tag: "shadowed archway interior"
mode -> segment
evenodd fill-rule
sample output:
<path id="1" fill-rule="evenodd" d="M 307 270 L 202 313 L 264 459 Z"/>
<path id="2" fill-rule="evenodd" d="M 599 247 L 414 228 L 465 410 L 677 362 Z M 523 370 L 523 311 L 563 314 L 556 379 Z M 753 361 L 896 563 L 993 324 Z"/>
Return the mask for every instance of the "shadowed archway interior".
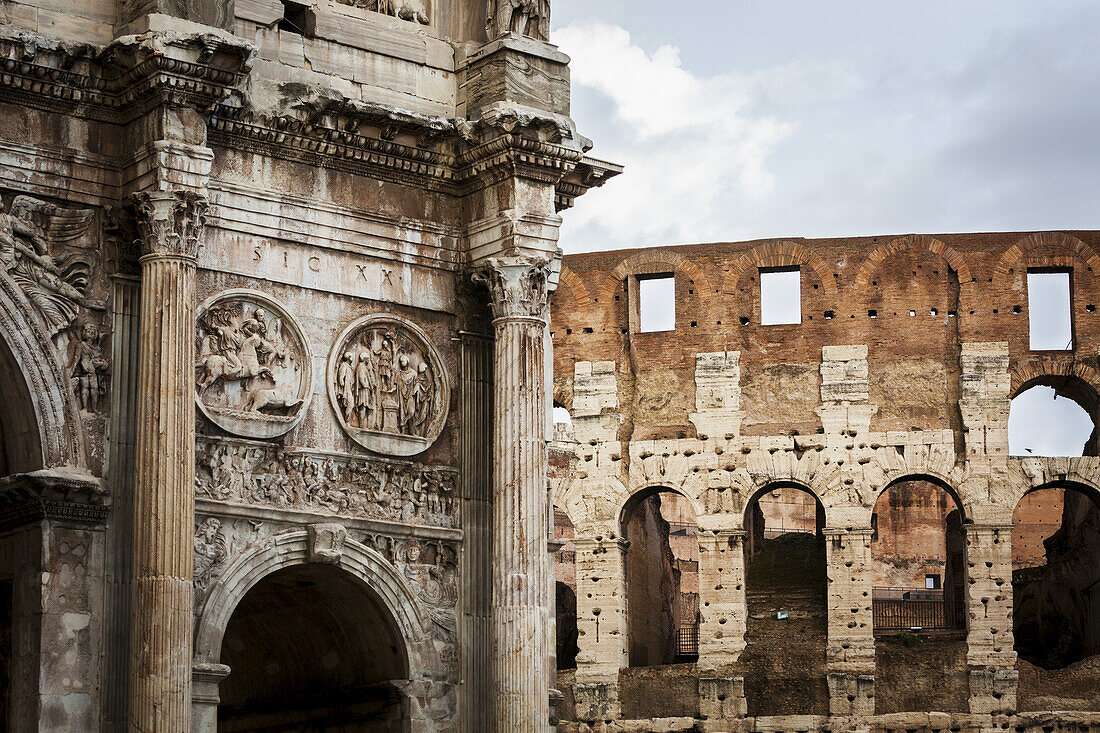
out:
<path id="1" fill-rule="evenodd" d="M 221 659 L 232 671 L 221 685 L 221 702 L 218 712 L 218 729 L 226 732 L 307 730 L 312 731 L 399 731 L 408 729 L 409 713 L 400 685 L 408 676 L 408 665 L 395 623 L 366 587 L 343 570 L 329 565 L 303 565 L 280 570 L 261 580 L 239 603 L 225 631 Z"/>

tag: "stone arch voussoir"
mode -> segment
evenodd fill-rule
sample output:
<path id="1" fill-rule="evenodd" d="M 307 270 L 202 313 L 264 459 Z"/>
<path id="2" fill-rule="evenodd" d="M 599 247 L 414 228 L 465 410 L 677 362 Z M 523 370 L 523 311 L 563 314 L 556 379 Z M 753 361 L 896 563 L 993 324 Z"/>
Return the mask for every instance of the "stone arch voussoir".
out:
<path id="1" fill-rule="evenodd" d="M 791 240 L 782 240 L 760 244 L 743 254 L 730 265 L 722 284 L 722 292 L 731 293 L 736 291 L 743 276 L 752 268 L 783 267 L 804 266 L 809 267 L 825 292 L 835 296 L 838 290 L 836 280 L 832 268 L 818 255 L 805 245 Z"/>
<path id="2" fill-rule="evenodd" d="M 1004 294 L 1009 285 L 1009 274 L 1023 261 L 1035 266 L 1049 266 L 1053 267 L 1072 266 L 1074 262 L 1084 263 L 1096 273 L 1100 273 L 1100 256 L 1094 248 L 1077 238 L 1062 232 L 1040 232 L 1025 237 L 1007 248 L 1000 257 L 994 271 L 992 292 Z M 1030 263 L 1031 253 L 1041 250 L 1051 253 L 1045 255 Z"/>

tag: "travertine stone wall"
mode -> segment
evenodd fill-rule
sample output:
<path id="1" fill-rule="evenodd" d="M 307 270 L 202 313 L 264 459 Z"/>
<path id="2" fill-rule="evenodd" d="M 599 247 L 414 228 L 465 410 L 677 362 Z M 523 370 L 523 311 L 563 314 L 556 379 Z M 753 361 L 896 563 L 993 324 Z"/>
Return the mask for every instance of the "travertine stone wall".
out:
<path id="1" fill-rule="evenodd" d="M 700 654 L 697 668 L 699 703 L 708 730 L 733 730 L 744 724 L 744 687 L 736 665 L 744 647 L 743 534 L 751 530 L 745 508 L 777 486 L 799 487 L 813 495 L 823 508 L 829 579 L 826 671 L 832 722 L 854 728 L 931 723 L 874 715 L 875 646 L 872 615 L 872 511 L 886 488 L 910 480 L 931 481 L 962 507 L 966 537 L 967 662 L 969 714 L 948 716 L 950 723 L 977 730 L 992 727 L 994 716 L 1015 715 L 1016 662 L 1011 625 L 1011 516 L 1018 501 L 1030 489 L 1063 481 L 1094 493 L 1100 483 L 1098 458 L 1009 457 L 1006 425 L 1012 394 L 1038 380 L 1065 374 L 1098 388 L 1100 375 L 1090 363 L 1100 347 L 1100 320 L 1094 314 L 1097 291 L 1092 270 L 1100 240 L 1094 232 L 1061 233 L 768 241 L 598 253 L 566 257 L 551 323 L 555 348 L 555 399 L 572 412 L 575 462 L 553 473 L 554 500 L 575 523 L 577 549 L 617 541 L 621 511 L 637 493 L 657 488 L 679 492 L 696 509 L 700 550 Z M 1072 267 L 1076 353 L 1032 352 L 1028 349 L 1025 274 L 1028 267 Z M 622 575 L 578 564 L 578 623 L 582 626 L 576 680 L 600 678 L 602 699 L 618 699 L 615 671 L 629 642 L 596 644 L 590 621 L 624 592 Z M 657 335 L 631 328 L 634 275 L 672 271 L 676 284 L 676 330 Z M 758 267 L 798 266 L 802 275 L 802 324 L 760 326 Z M 755 730 L 820 729 L 825 721 L 757 718 Z M 577 690 L 577 720 L 596 720 L 619 709 L 579 704 L 588 690 Z M 579 589 L 599 578 L 599 602 Z"/>

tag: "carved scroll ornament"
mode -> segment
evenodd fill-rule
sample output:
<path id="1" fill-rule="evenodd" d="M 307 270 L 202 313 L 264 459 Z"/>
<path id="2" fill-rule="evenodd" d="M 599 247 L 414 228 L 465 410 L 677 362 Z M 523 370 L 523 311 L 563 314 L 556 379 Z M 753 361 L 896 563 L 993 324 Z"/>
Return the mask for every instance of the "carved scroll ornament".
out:
<path id="1" fill-rule="evenodd" d="M 238 290 L 219 294 L 202 305 L 197 316 L 196 385 L 197 404 L 207 418 L 230 433 L 244 437 L 269 438 L 285 434 L 302 420 L 311 394 L 311 358 L 306 341 L 297 325 L 277 303 L 254 291 Z"/>
<path id="2" fill-rule="evenodd" d="M 426 450 L 441 434 L 449 408 L 449 385 L 441 358 L 422 331 L 409 321 L 392 315 L 373 315 L 360 319 L 347 328 L 336 341 L 328 362 L 328 384 L 330 399 L 340 425 L 359 445 L 379 453 L 401 456 L 411 456 Z"/>

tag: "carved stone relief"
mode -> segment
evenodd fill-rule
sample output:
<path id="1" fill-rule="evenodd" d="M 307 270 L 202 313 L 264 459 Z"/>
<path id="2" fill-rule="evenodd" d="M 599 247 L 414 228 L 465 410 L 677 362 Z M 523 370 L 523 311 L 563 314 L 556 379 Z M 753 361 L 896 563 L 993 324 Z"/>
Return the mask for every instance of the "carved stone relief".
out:
<path id="1" fill-rule="evenodd" d="M 77 339 L 71 348 L 70 359 L 67 367 L 78 402 L 82 410 L 90 412 L 98 411 L 100 398 L 106 393 L 108 381 L 107 376 L 109 362 L 103 352 L 102 344 L 104 337 L 94 323 L 84 323 L 76 332 Z"/>
<path id="2" fill-rule="evenodd" d="M 344 526 L 338 523 L 319 523 L 306 526 L 309 540 L 309 558 L 311 562 L 328 563 L 338 564 L 343 553 L 343 547 L 347 536 L 347 532 Z"/>
<path id="3" fill-rule="evenodd" d="M 197 446 L 196 496 L 244 504 L 254 504 L 449 528 L 457 526 L 456 471 L 446 468 L 426 468 L 403 462 L 345 457 L 321 456 L 287 451 L 279 446 L 200 439 Z"/>
<path id="4" fill-rule="evenodd" d="M 426 25 L 430 23 L 428 0 L 335 0 L 339 4 L 396 17 L 406 21 L 415 22 Z"/>
<path id="5" fill-rule="evenodd" d="M 514 33 L 545 41 L 549 40 L 550 4 L 549 0 L 489 0 L 486 20 L 488 37 L 492 39 L 510 33 Z"/>
<path id="6" fill-rule="evenodd" d="M 449 384 L 441 358 L 420 329 L 406 320 L 390 315 L 373 315 L 360 319 L 347 328 L 337 340 L 328 360 L 328 392 L 339 423 L 357 444 L 375 452 L 400 456 L 410 456 L 423 452 L 437 439 L 443 428 L 449 408 Z"/>
<path id="7" fill-rule="evenodd" d="M 200 523 L 195 532 L 194 545 L 194 582 L 197 589 L 201 591 L 207 590 L 213 577 L 222 570 L 226 563 L 228 556 L 228 544 L 219 519 L 212 517 L 208 517 Z"/>
<path id="8" fill-rule="evenodd" d="M 81 306 L 86 306 L 92 268 L 90 261 L 77 254 L 61 255 L 57 250 L 59 245 L 81 239 L 88 233 L 95 214 L 94 210 L 66 209 L 26 195 L 19 195 L 13 201 L 7 214 L 0 214 L 0 266 L 5 268 L 26 296 L 46 320 L 51 337 L 73 324 Z"/>
<path id="9" fill-rule="evenodd" d="M 222 293 L 202 305 L 197 316 L 198 340 L 196 359 L 196 399 L 202 413 L 221 428 L 235 435 L 256 438 L 272 438 L 287 433 L 304 417 L 312 386 L 311 358 L 306 341 L 298 327 L 279 305 L 259 293 L 241 290 Z"/>

